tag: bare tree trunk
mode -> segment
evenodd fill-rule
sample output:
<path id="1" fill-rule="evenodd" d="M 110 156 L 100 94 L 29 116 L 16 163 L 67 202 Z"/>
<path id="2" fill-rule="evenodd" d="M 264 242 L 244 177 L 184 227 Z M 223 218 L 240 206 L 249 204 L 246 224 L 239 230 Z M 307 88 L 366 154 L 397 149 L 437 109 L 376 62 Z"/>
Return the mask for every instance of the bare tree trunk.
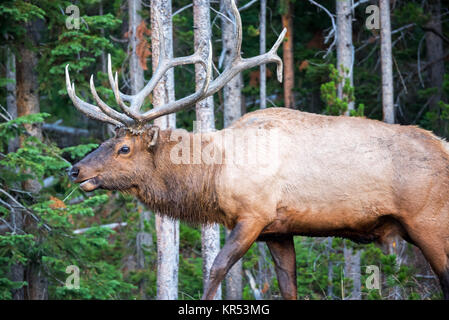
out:
<path id="1" fill-rule="evenodd" d="M 14 82 L 8 82 L 6 85 L 6 104 L 8 113 L 14 118 L 17 118 L 17 114 L 16 91 L 16 60 L 14 54 L 8 46 L 6 49 L 6 78 Z M 19 142 L 17 138 L 10 141 L 8 147 L 8 152 L 12 152 L 16 150 L 19 146 Z"/>
<path id="2" fill-rule="evenodd" d="M 7 111 L 13 118 L 17 118 L 16 88 L 16 60 L 14 54 L 8 46 L 6 49 L 6 78 L 14 81 L 6 83 L 6 89 L 7 93 L 6 100 Z M 20 264 L 11 265 L 10 280 L 16 282 L 24 282 L 24 266 Z M 15 210 L 11 212 L 10 220 L 11 224 L 14 228 L 23 229 L 23 217 L 21 211 Z M 24 300 L 24 287 L 12 290 L 12 298 L 15 300 Z M 8 152 L 15 152 L 19 146 L 19 139 L 15 138 L 10 141 L 8 145 Z"/>
<path id="3" fill-rule="evenodd" d="M 17 72 L 17 113 L 18 117 L 30 114 L 39 113 L 40 111 L 39 105 L 38 82 L 36 67 L 37 69 L 38 58 L 36 53 L 28 48 L 25 44 L 21 44 L 19 48 L 19 56 L 16 62 Z M 27 124 L 25 126 L 28 133 L 38 138 L 42 138 L 42 132 L 40 126 L 36 124 Z"/>
<path id="4" fill-rule="evenodd" d="M 344 271 L 345 277 L 352 280 L 352 291 L 349 300 L 362 300 L 361 293 L 361 279 L 360 256 L 360 251 L 356 250 L 354 253 L 352 248 L 348 248 L 345 243 L 344 250 L 344 256 L 345 262 Z"/>
<path id="5" fill-rule="evenodd" d="M 337 66 L 340 76 L 343 77 L 343 81 L 338 84 L 337 92 L 340 99 L 343 99 L 348 94 L 344 94 L 343 89 L 346 79 L 349 79 L 350 85 L 353 86 L 353 59 L 354 49 L 352 39 L 352 0 L 336 0 L 337 24 Z M 350 102 L 348 105 L 348 109 L 345 115 L 349 115 L 350 110 L 354 110 L 354 102 Z"/>
<path id="6" fill-rule="evenodd" d="M 380 32 L 381 38 L 381 54 L 382 76 L 382 91 L 383 113 L 383 118 L 384 122 L 392 124 L 395 123 L 394 96 L 393 73 L 393 60 L 391 40 L 391 28 L 390 5 L 390 0 L 379 0 L 380 10 L 380 20 L 381 28 Z M 388 245 L 389 254 L 396 254 L 396 265 L 399 267 L 401 260 L 398 249 L 406 245 L 403 240 L 396 236 L 393 240 L 393 243 Z M 401 298 L 400 286 L 393 286 L 393 298 L 397 300 Z"/>
<path id="7" fill-rule="evenodd" d="M 224 127 L 227 127 L 240 118 L 242 114 L 242 99 L 241 90 L 243 86 L 243 80 L 241 72 L 230 81 L 223 87 L 224 113 Z M 226 300 L 242 300 L 242 261 L 240 260 L 235 263 L 226 276 Z M 235 40 L 233 24 L 227 19 L 222 17 L 222 38 L 224 58 L 223 64 L 225 68 L 229 62 L 230 63 L 233 45 Z M 230 9 L 227 5 L 228 1 L 222 0 L 221 3 L 221 12 L 233 21 L 234 18 L 232 14 L 229 14 Z M 229 237 L 229 230 L 226 230 L 226 237 Z"/>
<path id="8" fill-rule="evenodd" d="M 224 111 L 224 127 L 227 127 L 237 120 L 242 116 L 242 97 L 241 90 L 243 87 L 243 78 L 241 73 L 239 73 L 223 87 Z M 222 35 L 223 51 L 224 55 L 223 64 L 225 68 L 230 63 L 234 42 L 235 41 L 234 26 L 229 20 L 234 21 L 234 16 L 230 13 L 230 9 L 226 4 L 230 1 L 222 0 L 221 5 L 221 12 L 226 15 L 228 19 L 222 17 Z"/>
<path id="9" fill-rule="evenodd" d="M 284 101 L 285 107 L 290 108 L 294 108 L 295 106 L 294 95 L 293 91 L 294 85 L 294 58 L 293 51 L 294 47 L 293 38 L 293 3 L 289 0 L 282 0 L 284 4 L 284 12 L 282 15 L 282 24 L 284 28 L 287 28 L 287 32 L 285 38 L 286 39 L 283 43 L 283 52 L 284 74 Z"/>
<path id="10" fill-rule="evenodd" d="M 141 270 L 148 268 L 148 265 L 146 257 L 145 250 L 149 250 L 152 245 L 152 235 L 148 232 L 145 229 L 146 222 L 150 221 L 151 212 L 144 210 L 140 213 L 139 222 L 139 227 L 140 231 L 138 233 L 136 237 L 137 261 L 136 267 Z M 148 297 L 146 296 L 147 280 L 143 278 L 139 283 L 139 290 L 141 298 L 145 299 Z"/>
<path id="11" fill-rule="evenodd" d="M 142 21 L 139 11 L 141 10 L 141 0 L 129 0 L 128 3 L 129 28 L 128 35 L 130 52 L 129 63 L 129 71 L 130 77 L 131 93 L 135 94 L 143 88 L 144 84 L 144 71 L 139 62 L 139 58 L 137 54 L 137 46 L 139 41 L 136 30 Z M 139 225 L 140 230 L 137 235 L 136 241 L 137 263 L 137 269 L 141 270 L 148 267 L 146 261 L 144 248 L 147 248 L 152 245 L 152 238 L 151 234 L 145 231 L 145 225 L 150 219 L 151 212 L 144 210 L 141 211 Z M 145 293 L 147 284 L 144 278 L 139 284 L 140 296 L 145 299 L 146 297 Z M 138 206 L 142 207 L 144 206 L 140 205 Z"/>
<path id="12" fill-rule="evenodd" d="M 217 224 L 203 226 L 201 230 L 202 234 L 202 247 L 203 269 L 203 288 L 206 288 L 209 280 L 210 270 L 215 259 L 220 249 L 220 226 Z M 211 40 L 210 9 L 210 5 L 209 0 L 193 0 L 194 26 L 194 40 L 195 50 L 203 43 Z M 215 130 L 214 105 L 213 95 L 196 104 L 196 118 L 197 122 L 195 128 L 197 132 L 210 132 Z M 205 78 L 206 73 L 203 67 L 199 65 L 195 65 L 195 72 L 196 90 L 200 89 Z M 221 287 L 219 287 L 214 299 L 219 300 L 222 298 Z M 205 61 L 208 56 L 204 56 Z"/>
<path id="13" fill-rule="evenodd" d="M 157 245 L 158 256 L 157 263 L 157 299 L 162 300 L 173 300 L 178 298 L 178 277 L 179 255 L 179 221 L 174 221 L 165 216 L 157 214 L 156 219 Z M 152 55 L 153 71 L 157 67 L 160 41 L 160 37 L 164 36 L 165 50 L 169 56 L 173 56 L 173 43 L 171 13 L 172 15 L 171 1 L 157 0 L 152 0 L 151 4 L 152 44 Z M 170 69 L 160 81 L 153 92 L 153 103 L 155 107 L 175 100 L 174 93 L 174 76 L 173 69 Z M 155 120 L 155 124 L 161 129 L 172 128 L 176 126 L 175 113 Z M 159 14 L 161 24 L 162 36 L 159 33 L 155 16 L 155 11 Z"/>
<path id="14" fill-rule="evenodd" d="M 39 101 L 37 66 L 38 62 L 37 53 L 29 48 L 25 43 L 25 38 L 19 45 L 18 51 L 19 56 L 16 62 L 17 98 L 17 116 L 23 116 L 40 112 Z M 29 263 L 26 269 L 25 274 L 28 285 L 25 291 L 24 298 L 34 300 L 41 300 L 48 299 L 48 281 L 43 273 L 40 261 Z M 23 186 L 24 190 L 34 193 L 38 193 L 42 187 L 37 180 L 27 180 Z M 24 126 L 29 134 L 42 140 L 42 131 L 40 125 L 34 124 L 28 124 Z M 34 22 L 27 25 L 27 34 L 36 47 L 37 45 L 38 28 Z M 24 222 L 30 224 L 34 222 Z"/>
<path id="15" fill-rule="evenodd" d="M 348 98 L 347 93 L 344 93 L 344 87 L 347 80 L 349 80 L 349 84 L 353 87 L 353 55 L 354 51 L 352 39 L 352 0 L 336 0 L 337 26 L 337 68 L 342 79 L 337 88 L 338 98 L 343 99 Z M 344 250 L 345 266 L 345 275 L 352 280 L 352 293 L 349 299 L 357 300 L 361 300 L 360 263 L 360 251 L 353 252 L 352 248 L 347 248 L 345 244 Z M 345 114 L 349 116 L 350 110 L 354 110 L 354 102 L 348 102 L 348 109 Z"/>
<path id="16" fill-rule="evenodd" d="M 105 73 L 107 72 L 106 61 L 106 55 L 104 51 L 102 51 L 100 56 L 101 58 L 101 70 L 104 74 Z M 103 0 L 100 0 L 99 5 L 99 15 L 102 16 L 103 16 Z M 100 28 L 100 33 L 103 38 L 105 37 L 105 33 L 104 28 Z"/>
<path id="17" fill-rule="evenodd" d="M 440 135 L 444 133 L 444 128 L 441 128 L 442 122 L 440 119 L 440 115 L 441 111 L 438 104 L 442 96 L 442 88 L 444 77 L 444 60 L 440 58 L 444 56 L 443 47 L 443 39 L 435 33 L 443 34 L 441 20 L 441 0 L 433 0 L 429 1 L 429 11 L 431 15 L 430 20 L 427 24 L 426 42 L 427 62 L 438 61 L 429 67 L 429 87 L 436 88 L 437 90 L 435 94 L 431 97 L 430 104 L 430 110 L 434 111 L 438 116 L 437 124 L 435 123 L 436 128 L 436 133 Z"/>
<path id="18" fill-rule="evenodd" d="M 260 54 L 264 54 L 266 51 L 266 0 L 261 0 L 260 3 Z M 260 67 L 260 108 L 265 110 L 266 106 L 266 64 L 262 64 Z"/>
<path id="19" fill-rule="evenodd" d="M 129 72 L 130 76 L 130 81 L 131 89 L 133 94 L 137 93 L 144 85 L 144 72 L 139 62 L 139 58 L 137 54 L 137 47 L 139 43 L 139 40 L 137 36 L 137 28 L 142 23 L 142 19 L 139 13 L 141 9 L 141 0 L 129 0 L 128 3 L 129 27 L 128 35 L 130 52 Z"/>
<path id="20" fill-rule="evenodd" d="M 263 299 L 271 300 L 271 296 L 270 283 L 271 277 L 269 265 L 269 258 L 267 254 L 267 247 L 265 242 L 258 242 L 257 244 L 259 256 L 258 259 L 258 267 L 259 271 L 257 279 L 259 291 Z"/>
<path id="21" fill-rule="evenodd" d="M 380 32 L 381 40 L 381 58 L 382 80 L 382 92 L 383 114 L 383 118 L 384 122 L 392 124 L 395 123 L 394 98 L 393 73 L 392 60 L 391 28 L 390 13 L 390 0 L 379 0 L 380 10 L 380 18 L 381 28 Z"/>
<path id="22" fill-rule="evenodd" d="M 331 299 L 335 298 L 334 297 L 333 290 L 334 289 L 333 284 L 333 263 L 331 259 L 332 249 L 332 241 L 333 243 L 332 237 L 328 237 L 327 240 L 327 246 L 326 253 L 328 260 L 328 278 L 327 297 Z"/>

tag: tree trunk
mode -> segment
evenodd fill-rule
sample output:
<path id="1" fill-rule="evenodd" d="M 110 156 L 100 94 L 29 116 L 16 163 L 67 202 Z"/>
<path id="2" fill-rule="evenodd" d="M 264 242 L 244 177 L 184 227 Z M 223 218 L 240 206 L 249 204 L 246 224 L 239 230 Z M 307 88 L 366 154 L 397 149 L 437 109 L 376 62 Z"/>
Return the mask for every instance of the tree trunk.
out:
<path id="1" fill-rule="evenodd" d="M 129 0 L 128 3 L 129 27 L 128 36 L 129 42 L 130 56 L 129 69 L 131 90 L 133 95 L 134 94 L 139 91 L 144 85 L 144 71 L 139 62 L 139 58 L 137 52 L 137 47 L 139 43 L 139 40 L 137 36 L 137 28 L 142 23 L 142 19 L 139 13 L 141 9 L 141 0 Z"/>
<path id="2" fill-rule="evenodd" d="M 380 32 L 381 40 L 381 55 L 382 89 L 383 117 L 384 122 L 392 124 L 395 123 L 394 100 L 393 72 L 392 61 L 391 27 L 390 16 L 390 0 L 379 0 L 380 10 L 380 16 L 381 28 Z"/>
<path id="3" fill-rule="evenodd" d="M 381 28 L 380 32 L 381 38 L 381 55 L 382 77 L 382 91 L 383 113 L 383 118 L 384 122 L 392 124 L 395 123 L 394 96 L 393 73 L 392 58 L 391 31 L 390 0 L 379 0 L 380 12 L 380 20 Z M 401 260 L 398 254 L 398 248 L 402 248 L 405 244 L 403 240 L 396 236 L 393 240 L 392 244 L 388 245 L 389 254 L 395 254 L 398 268 Z M 393 297 L 397 300 L 401 299 L 400 287 L 397 285 L 393 287 Z"/>
<path id="4" fill-rule="evenodd" d="M 242 99 L 241 90 L 243 86 L 243 81 L 242 74 L 240 73 L 224 86 L 223 90 L 224 112 L 223 110 L 224 123 L 224 127 L 227 127 L 240 118 L 242 114 Z M 235 263 L 226 276 L 226 300 L 242 300 L 242 262 L 241 259 Z M 222 17 L 222 39 L 224 55 L 224 69 L 230 62 L 233 45 L 235 40 L 233 24 L 226 18 Z M 227 5 L 228 1 L 222 0 L 221 3 L 221 12 L 233 21 L 234 18 L 232 14 L 229 14 L 230 9 Z M 229 230 L 226 230 L 226 237 L 229 237 Z"/>
<path id="5" fill-rule="evenodd" d="M 243 87 L 243 78 L 241 73 L 239 73 L 223 87 L 224 113 L 224 128 L 229 126 L 241 117 L 242 113 L 242 97 L 241 90 Z M 222 0 L 221 5 L 221 12 L 229 18 L 227 19 L 222 16 L 222 39 L 224 55 L 223 66 L 225 69 L 229 63 L 231 63 L 230 59 L 232 58 L 232 51 L 234 47 L 235 36 L 234 31 L 234 25 L 228 20 L 234 21 L 234 16 L 230 13 L 230 9 L 227 5 L 228 1 Z"/>
<path id="6" fill-rule="evenodd" d="M 444 56 L 443 47 L 443 42 L 442 38 L 432 31 L 427 31 L 426 34 L 427 62 L 438 61 L 429 67 L 429 87 L 434 88 L 437 90 L 430 99 L 430 109 L 438 115 L 437 123 L 435 123 L 435 132 L 440 135 L 444 133 L 444 128 L 441 128 L 442 122 L 440 119 L 440 115 L 441 111 L 438 104 L 442 96 L 442 87 L 444 79 L 444 60 L 440 58 Z M 431 15 L 430 20 L 425 27 L 429 30 L 433 30 L 442 35 L 441 12 L 441 0 L 430 0 L 429 3 L 429 11 Z"/>
<path id="7" fill-rule="evenodd" d="M 100 56 L 101 60 L 101 70 L 104 74 L 105 73 L 107 72 L 106 59 L 106 55 L 104 51 L 102 51 Z M 99 5 L 99 15 L 102 16 L 103 16 L 103 2 L 104 1 L 100 0 Z M 100 33 L 102 38 L 105 38 L 105 33 L 104 28 L 100 28 Z"/>
<path id="8" fill-rule="evenodd" d="M 353 56 L 354 50 L 352 40 L 352 0 L 336 0 L 337 24 L 337 66 L 340 76 L 343 77 L 343 81 L 338 84 L 338 98 L 343 99 L 348 95 L 343 93 L 343 88 L 347 79 L 349 79 L 350 85 L 353 86 Z M 345 115 L 349 115 L 350 111 L 354 109 L 354 102 L 350 102 L 348 105 L 348 109 Z"/>
<path id="9" fill-rule="evenodd" d="M 285 107 L 290 108 L 295 108 L 294 93 L 293 94 L 294 82 L 294 57 L 293 28 L 293 3 L 289 0 L 283 0 L 284 6 L 284 12 L 282 15 L 282 24 L 284 28 L 287 28 L 287 32 L 285 38 L 286 39 L 283 43 L 283 52 L 284 74 L 284 101 Z"/>
<path id="10" fill-rule="evenodd" d="M 6 92 L 7 90 L 6 102 L 7 110 L 12 118 L 17 118 L 16 88 L 16 60 L 14 54 L 8 46 L 6 52 L 6 78 L 14 81 L 6 84 Z M 11 266 L 10 276 L 9 277 L 11 281 L 20 282 L 24 281 L 24 266 L 20 264 L 16 264 Z M 14 228 L 23 229 L 23 218 L 22 214 L 18 209 L 11 212 L 10 223 Z M 24 287 L 12 290 L 12 298 L 15 300 L 24 300 Z M 15 152 L 19 146 L 19 138 L 10 139 L 8 146 L 8 152 Z"/>
<path id="11" fill-rule="evenodd" d="M 257 244 L 259 256 L 258 259 L 258 267 L 259 271 L 257 279 L 259 291 L 262 299 L 271 300 L 271 293 L 270 288 L 271 278 L 269 266 L 269 258 L 267 254 L 267 247 L 265 242 L 258 242 Z"/>
<path id="12" fill-rule="evenodd" d="M 337 88 L 338 98 L 343 99 L 348 98 L 347 93 L 344 93 L 344 87 L 347 80 L 349 80 L 349 84 L 353 87 L 353 54 L 354 50 L 352 40 L 352 1 L 348 0 L 336 0 L 337 26 L 337 68 L 342 79 Z M 353 252 L 352 248 L 347 248 L 345 244 L 344 250 L 345 268 L 345 276 L 352 280 L 352 293 L 349 299 L 356 300 L 361 300 L 360 263 L 360 251 Z M 354 110 L 354 102 L 348 102 L 348 109 L 345 114 L 350 115 L 350 110 Z"/>
<path id="13" fill-rule="evenodd" d="M 333 283 L 333 263 L 331 259 L 332 251 L 332 245 L 333 241 L 332 237 L 328 237 L 327 240 L 327 246 L 326 253 L 328 260 L 328 280 L 327 293 L 327 297 L 328 299 L 332 299 L 334 298 L 334 294 L 333 292 L 334 288 Z"/>
<path id="14" fill-rule="evenodd" d="M 209 280 L 210 270 L 215 259 L 220 249 L 220 228 L 218 224 L 203 226 L 201 230 L 202 234 L 202 247 L 203 269 L 203 287 L 206 288 Z M 194 27 L 194 42 L 195 50 L 203 43 L 211 40 L 210 9 L 210 5 L 209 0 L 193 0 Z M 215 130 L 214 105 L 213 95 L 195 104 L 196 106 L 196 121 L 195 132 L 210 132 Z M 200 89 L 205 78 L 206 73 L 203 67 L 197 64 L 195 67 L 195 74 L 196 90 Z M 220 286 L 214 298 L 219 301 L 222 297 Z M 204 55 L 205 61 L 208 56 Z"/>
<path id="15" fill-rule="evenodd" d="M 157 214 L 156 219 L 157 245 L 157 299 L 162 300 L 173 300 L 178 298 L 178 277 L 179 255 L 179 221 L 174 221 L 165 216 Z M 158 37 L 163 36 L 165 41 L 165 50 L 168 55 L 173 55 L 172 24 L 171 18 L 172 10 L 170 1 L 158 0 L 152 0 L 151 6 L 152 44 L 152 58 L 153 70 L 157 68 L 160 41 Z M 155 88 L 153 92 L 153 105 L 157 107 L 174 100 L 174 76 L 173 69 L 170 69 L 164 76 Z M 175 114 L 171 114 L 157 119 L 153 122 L 161 129 L 175 128 L 176 122 Z M 159 14 L 161 25 L 162 35 L 160 35 L 156 21 L 155 12 Z"/>
<path id="16" fill-rule="evenodd" d="M 143 88 L 144 84 L 144 71 L 139 62 L 139 58 L 137 54 L 137 46 L 139 41 L 136 31 L 142 20 L 139 12 L 141 9 L 141 0 L 129 0 L 128 3 L 129 28 L 128 35 L 130 52 L 129 63 L 129 68 L 131 93 L 135 94 Z M 146 261 L 144 248 L 147 248 L 152 245 L 152 239 L 151 234 L 145 231 L 145 223 L 149 221 L 151 212 L 143 210 L 140 214 L 139 227 L 140 230 L 137 235 L 136 239 L 137 269 L 142 270 L 148 267 Z M 141 298 L 146 298 L 146 282 L 144 278 L 139 284 L 139 290 Z M 140 203 L 138 207 L 143 207 Z"/>
<path id="17" fill-rule="evenodd" d="M 17 104 L 17 114 L 19 117 L 40 112 L 39 101 L 39 88 L 37 70 L 38 58 L 36 52 L 31 50 L 24 39 L 18 44 L 18 50 L 19 56 L 16 62 Z M 41 261 L 33 261 L 26 268 L 25 274 L 28 285 L 25 290 L 24 298 L 34 300 L 43 300 L 48 299 L 48 282 L 42 270 Z M 27 24 L 27 35 L 34 48 L 38 46 L 39 29 L 36 21 L 31 23 Z M 41 190 L 41 186 L 39 182 L 35 180 L 29 180 L 24 182 L 23 189 L 35 194 Z M 37 124 L 26 124 L 25 127 L 29 134 L 42 140 L 42 133 L 41 126 Z M 27 224 L 32 224 L 35 222 L 25 220 L 25 229 Z"/>
<path id="18" fill-rule="evenodd" d="M 150 220 L 151 212 L 144 210 L 140 213 L 139 222 L 139 227 L 140 231 L 138 233 L 136 237 L 137 261 L 137 266 L 136 264 L 137 269 L 142 270 L 148 268 L 145 250 L 149 250 L 152 245 L 152 237 L 149 232 L 145 231 L 145 227 L 146 223 Z M 142 279 L 139 284 L 139 290 L 141 298 L 146 299 L 146 291 L 147 283 L 146 279 Z"/>
<path id="19" fill-rule="evenodd" d="M 14 54 L 8 46 L 6 49 L 6 78 L 13 81 L 6 84 L 6 104 L 8 113 L 13 117 L 11 118 L 17 118 L 16 88 L 16 60 Z M 19 147 L 19 142 L 18 137 L 10 141 L 8 145 L 8 152 L 14 152 Z"/>
<path id="20" fill-rule="evenodd" d="M 260 3 L 260 54 L 264 54 L 266 51 L 266 0 L 261 0 Z M 266 106 L 266 64 L 262 64 L 260 67 L 260 108 L 265 110 Z"/>
<path id="21" fill-rule="evenodd" d="M 350 279 L 352 283 L 352 291 L 349 300 L 362 300 L 361 293 L 361 279 L 360 256 L 360 251 L 356 250 L 354 253 L 352 248 L 348 248 L 345 243 L 344 250 L 344 256 L 345 262 L 344 271 L 345 277 Z"/>

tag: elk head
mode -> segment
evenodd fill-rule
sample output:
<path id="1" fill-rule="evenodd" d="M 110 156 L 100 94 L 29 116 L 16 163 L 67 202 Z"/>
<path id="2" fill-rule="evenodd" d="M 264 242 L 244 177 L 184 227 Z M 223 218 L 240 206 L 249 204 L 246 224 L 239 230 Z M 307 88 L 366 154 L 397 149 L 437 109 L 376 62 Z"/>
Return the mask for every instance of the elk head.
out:
<path id="1" fill-rule="evenodd" d="M 221 74 L 212 81 L 212 48 L 211 41 L 199 45 L 196 52 L 189 56 L 173 58 L 165 49 L 163 33 L 159 31 L 160 39 L 160 48 L 158 65 L 151 78 L 141 91 L 134 95 L 123 94 L 119 89 L 117 72 L 113 76 L 110 55 L 108 55 L 108 77 L 117 103 L 123 114 L 110 107 L 100 99 L 96 91 L 92 75 L 90 81 L 90 89 L 98 107 L 82 100 L 75 94 L 75 86 L 71 83 L 67 64 L 65 71 L 67 91 L 70 98 L 78 110 L 93 119 L 112 124 L 119 128 L 115 137 L 105 142 L 97 149 L 73 166 L 69 174 L 86 191 L 90 191 L 100 187 L 105 189 L 126 190 L 135 187 L 136 182 L 153 155 L 151 146 L 156 145 L 158 138 L 158 128 L 147 124 L 152 120 L 162 116 L 182 110 L 215 93 L 240 72 L 259 65 L 273 62 L 277 64 L 277 79 L 282 82 L 282 59 L 275 53 L 282 42 L 287 30 L 283 30 L 271 50 L 264 54 L 246 59 L 241 57 L 242 27 L 240 15 L 234 1 L 229 0 L 231 9 L 235 17 L 236 34 L 233 52 L 233 57 Z M 200 64 L 206 70 L 206 76 L 198 90 L 194 93 L 179 100 L 172 101 L 144 112 L 141 111 L 144 100 L 153 90 L 169 68 L 187 64 Z M 154 12 L 159 30 L 161 30 L 158 13 Z"/>
<path id="2" fill-rule="evenodd" d="M 157 127 L 150 126 L 149 128 L 145 127 L 141 134 L 136 134 L 127 128 L 117 128 L 115 137 L 105 142 L 79 162 L 72 167 L 69 174 L 73 181 L 80 184 L 80 187 L 85 191 L 92 191 L 98 188 L 113 190 L 128 190 L 137 186 L 140 181 L 150 173 L 151 167 L 147 165 L 153 162 L 153 148 L 158 137 L 159 131 Z"/>

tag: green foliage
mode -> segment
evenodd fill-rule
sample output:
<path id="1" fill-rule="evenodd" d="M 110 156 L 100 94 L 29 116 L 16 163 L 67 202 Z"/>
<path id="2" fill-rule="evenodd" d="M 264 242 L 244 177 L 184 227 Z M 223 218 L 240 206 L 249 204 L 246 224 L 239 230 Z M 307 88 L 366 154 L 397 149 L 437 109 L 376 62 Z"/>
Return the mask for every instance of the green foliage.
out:
<path id="1" fill-rule="evenodd" d="M 347 69 L 344 70 L 345 76 L 340 75 L 339 71 L 330 63 L 329 67 L 329 75 L 330 81 L 325 83 L 321 85 L 321 97 L 326 106 L 325 113 L 329 115 L 341 115 L 345 113 L 348 109 L 348 104 L 355 101 L 354 92 L 354 87 L 350 83 L 349 74 L 349 70 Z M 364 105 L 360 104 L 356 110 L 351 110 L 350 115 L 353 116 L 364 116 Z M 342 92 L 342 98 L 338 98 L 338 86 L 343 83 Z"/>
<path id="2" fill-rule="evenodd" d="M 94 216 L 94 212 L 108 201 L 109 197 L 105 194 L 98 193 L 84 201 L 71 204 L 68 197 L 64 197 L 71 187 L 63 171 L 70 165 L 61 155 L 64 151 L 51 144 L 43 143 L 38 139 L 26 135 L 25 125 L 43 121 L 45 114 L 34 114 L 0 124 L 0 150 L 4 150 L 9 140 L 21 133 L 23 138 L 20 149 L 1 156 L 0 164 L 1 176 L 0 180 L 2 192 L 0 206 L 2 219 L 8 219 L 12 213 L 10 208 L 14 208 L 15 214 L 32 215 L 39 218 L 39 222 L 28 222 L 21 228 L 14 228 L 0 237 L 0 298 L 11 299 L 11 289 L 15 289 L 28 285 L 22 282 L 9 281 L 9 271 L 13 265 L 20 264 L 24 266 L 30 263 L 38 264 L 49 280 L 49 289 L 50 299 L 112 299 L 128 297 L 134 285 L 124 281 L 122 274 L 113 261 L 108 261 L 113 254 L 114 242 L 110 240 L 115 231 L 99 227 L 93 227 L 83 234 L 72 234 L 76 227 L 75 221 Z M 38 195 L 20 191 L 21 183 L 31 179 L 39 181 L 43 186 L 43 179 L 53 176 L 59 182 L 49 190 L 43 188 Z M 79 290 L 65 288 L 66 268 L 70 265 L 79 266 L 81 286 Z M 65 150 L 75 156 L 81 156 L 93 148 L 93 144 Z M 5 192 L 13 195 L 23 208 L 22 210 L 16 205 L 9 207 L 8 203 L 9 199 Z M 81 195 L 79 190 L 71 190 L 77 194 Z"/>

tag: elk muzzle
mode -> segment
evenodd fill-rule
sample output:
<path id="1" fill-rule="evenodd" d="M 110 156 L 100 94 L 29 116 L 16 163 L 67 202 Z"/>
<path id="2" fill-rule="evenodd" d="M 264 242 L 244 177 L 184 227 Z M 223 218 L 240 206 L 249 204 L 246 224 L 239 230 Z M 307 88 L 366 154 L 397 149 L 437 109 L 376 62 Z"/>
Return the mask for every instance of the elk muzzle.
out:
<path id="1" fill-rule="evenodd" d="M 100 181 L 98 177 L 99 176 L 87 177 L 86 179 L 86 174 L 85 176 L 84 172 L 80 166 L 76 165 L 69 170 L 68 174 L 72 181 L 76 183 L 80 183 L 80 185 L 81 189 L 87 192 L 92 191 L 100 187 Z"/>

